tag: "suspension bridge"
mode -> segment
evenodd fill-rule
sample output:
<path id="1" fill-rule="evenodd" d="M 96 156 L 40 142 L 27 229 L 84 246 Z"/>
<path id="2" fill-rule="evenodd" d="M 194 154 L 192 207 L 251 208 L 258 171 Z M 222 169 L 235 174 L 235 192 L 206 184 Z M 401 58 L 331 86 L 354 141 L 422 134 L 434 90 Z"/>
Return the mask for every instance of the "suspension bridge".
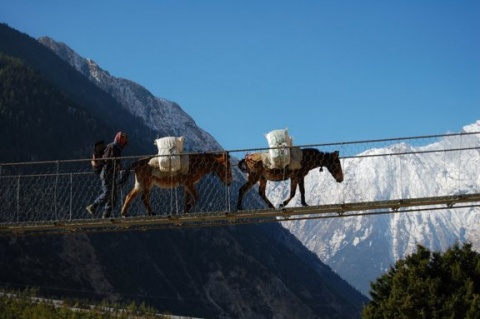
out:
<path id="1" fill-rule="evenodd" d="M 328 173 L 312 170 L 307 177 L 307 185 L 314 185 L 306 195 L 310 206 L 301 206 L 297 195 L 288 206 L 281 208 L 279 204 L 289 193 L 289 182 L 269 182 L 267 195 L 279 208 L 268 209 L 258 195 L 256 187 L 250 190 L 243 200 L 243 210 L 237 210 L 235 205 L 239 189 L 247 179 L 237 166 L 238 160 L 251 153 L 264 152 L 269 149 L 248 149 L 227 151 L 231 157 L 234 183 L 226 186 L 215 176 L 204 177 L 197 185 L 199 199 L 191 213 L 184 213 L 182 188 L 162 189 L 153 189 L 151 199 L 156 215 L 146 217 L 144 208 L 139 198 L 131 207 L 128 215 L 124 219 L 120 214 L 120 207 L 126 195 L 133 186 L 133 176 L 121 190 L 121 195 L 112 216 L 107 219 L 88 215 L 85 209 L 101 192 L 99 177 L 93 173 L 89 163 L 90 159 L 23 163 L 0 163 L 0 236 L 13 236 L 99 232 L 136 231 L 171 228 L 210 227 L 323 218 L 340 218 L 421 212 L 433 213 L 440 210 L 480 207 L 480 180 L 478 176 L 480 159 L 480 132 L 464 133 L 296 146 L 301 148 L 314 147 L 326 152 L 339 150 L 345 181 L 337 184 Z M 423 172 L 431 179 L 419 194 L 412 196 L 412 182 L 422 185 Z M 132 162 L 139 157 L 123 157 L 122 162 Z M 358 172 L 375 170 L 370 174 Z M 435 172 L 430 172 L 432 166 Z"/>

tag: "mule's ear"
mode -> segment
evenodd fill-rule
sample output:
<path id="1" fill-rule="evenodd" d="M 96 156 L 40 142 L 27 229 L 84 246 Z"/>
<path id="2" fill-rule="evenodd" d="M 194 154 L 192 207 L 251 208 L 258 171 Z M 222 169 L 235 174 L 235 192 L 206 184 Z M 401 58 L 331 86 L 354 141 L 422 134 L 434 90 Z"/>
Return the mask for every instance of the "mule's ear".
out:
<path id="1" fill-rule="evenodd" d="M 339 151 L 335 151 L 334 153 L 334 157 L 337 158 L 339 157 Z"/>

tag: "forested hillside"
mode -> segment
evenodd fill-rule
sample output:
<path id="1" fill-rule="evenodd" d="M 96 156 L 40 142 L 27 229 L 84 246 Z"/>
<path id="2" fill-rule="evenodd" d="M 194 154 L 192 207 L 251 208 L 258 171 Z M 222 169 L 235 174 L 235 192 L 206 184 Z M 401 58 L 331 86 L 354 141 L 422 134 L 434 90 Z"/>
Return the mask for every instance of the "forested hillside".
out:
<path id="1" fill-rule="evenodd" d="M 111 133 L 104 121 L 94 118 L 80 106 L 46 81 L 33 70 L 25 66 L 21 60 L 4 55 L 0 55 L 0 134 L 3 138 L 1 161 L 6 162 L 36 161 L 43 160 L 55 160 L 71 158 L 85 158 L 91 151 L 92 146 L 89 142 Z"/>
<path id="2" fill-rule="evenodd" d="M 136 141 L 127 149 L 129 155 L 149 154 L 152 140 L 157 134 L 144 125 L 140 119 L 132 115 L 126 110 L 111 96 L 103 91 L 50 50 L 27 35 L 14 30 L 5 25 L 0 23 L 0 53 L 21 60 L 23 64 L 41 77 L 47 83 L 55 88 L 72 106 L 82 109 L 87 112 L 92 119 L 96 119 L 95 125 L 82 125 L 82 133 L 98 129 L 101 136 L 92 138 L 79 134 L 74 143 L 79 143 L 90 150 L 80 158 L 86 158 L 90 156 L 92 143 L 100 139 L 113 140 L 115 133 L 120 130 L 128 132 L 130 139 Z M 29 96 L 32 92 L 24 92 Z"/>

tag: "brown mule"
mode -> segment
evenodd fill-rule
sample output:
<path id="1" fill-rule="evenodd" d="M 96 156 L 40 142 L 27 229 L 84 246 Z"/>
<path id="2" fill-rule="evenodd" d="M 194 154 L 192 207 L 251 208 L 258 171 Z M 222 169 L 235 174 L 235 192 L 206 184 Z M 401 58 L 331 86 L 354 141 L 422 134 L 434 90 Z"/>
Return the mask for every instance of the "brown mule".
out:
<path id="1" fill-rule="evenodd" d="M 305 192 L 304 179 L 310 170 L 319 167 L 322 172 L 322 167 L 326 167 L 334 179 L 339 183 L 343 181 L 343 174 L 338 151 L 330 153 L 325 153 L 313 148 L 301 149 L 302 153 L 301 166 L 299 169 L 289 169 L 289 165 L 284 169 L 274 169 L 265 167 L 261 157 L 258 153 L 247 155 L 238 164 L 240 169 L 248 174 L 247 182 L 239 189 L 237 205 L 237 210 L 242 210 L 242 201 L 245 194 L 255 183 L 259 182 L 259 194 L 266 203 L 270 209 L 275 207 L 268 199 L 265 192 L 266 191 L 267 181 L 282 181 L 290 179 L 290 196 L 283 202 L 282 206 L 286 206 L 295 195 L 298 184 L 301 195 L 301 205 L 307 206 L 305 199 Z"/>
<path id="2" fill-rule="evenodd" d="M 191 209 L 195 204 L 199 197 L 197 190 L 195 185 L 206 175 L 211 173 L 219 177 L 222 182 L 226 185 L 230 185 L 233 179 L 230 161 L 230 157 L 228 153 L 203 153 L 201 154 L 189 154 L 188 172 L 185 173 L 179 172 L 163 177 L 155 172 L 155 168 L 149 165 L 150 160 L 154 157 L 143 158 L 131 164 L 125 176 L 120 183 L 123 184 L 128 177 L 128 172 L 133 168 L 135 175 L 135 183 L 133 189 L 127 194 L 121 211 L 122 216 L 126 216 L 129 207 L 133 199 L 140 194 L 148 215 L 154 215 L 153 211 L 150 204 L 150 190 L 155 186 L 168 189 L 182 186 L 185 192 L 184 201 L 184 208 L 186 213 L 189 213 Z"/>

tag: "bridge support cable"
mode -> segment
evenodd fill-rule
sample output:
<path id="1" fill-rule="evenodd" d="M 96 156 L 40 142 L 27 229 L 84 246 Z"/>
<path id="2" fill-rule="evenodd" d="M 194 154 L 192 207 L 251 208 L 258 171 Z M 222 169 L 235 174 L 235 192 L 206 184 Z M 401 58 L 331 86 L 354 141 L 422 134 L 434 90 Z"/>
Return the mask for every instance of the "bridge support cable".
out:
<path id="1" fill-rule="evenodd" d="M 300 148 L 316 148 L 324 152 L 339 151 L 345 180 L 341 183 L 335 183 L 326 168 L 322 174 L 312 169 L 307 176 L 320 188 L 307 202 L 312 206 L 304 207 L 300 206 L 298 195 L 284 209 L 264 209 L 265 205 L 258 195 L 258 189 L 255 185 L 243 197 L 243 210 L 237 212 L 236 205 L 239 190 L 246 180 L 246 174 L 238 169 L 236 163 L 247 154 L 255 152 L 268 152 L 268 148 L 228 151 L 233 169 L 233 182 L 226 186 L 217 175 L 226 175 L 227 168 L 220 174 L 211 174 L 201 179 L 197 184 L 198 200 L 189 214 L 184 212 L 185 191 L 181 188 L 169 189 L 157 188 L 151 195 L 151 206 L 157 216 L 145 216 L 146 211 L 139 196 L 132 203 L 127 218 L 121 218 L 120 211 L 121 205 L 134 184 L 134 172 L 122 189 L 111 219 L 100 219 L 101 213 L 93 217 L 87 214 L 85 209 L 101 192 L 100 178 L 91 171 L 90 159 L 59 161 L 19 163 L 0 163 L 0 236 L 39 234 L 62 234 L 74 232 L 95 232 L 220 226 L 307 219 L 331 218 L 399 213 L 434 211 L 445 209 L 463 209 L 480 206 L 480 185 L 469 177 L 475 169 L 480 148 L 479 140 L 480 132 L 351 142 L 296 146 Z M 412 175 L 419 184 L 426 174 L 422 164 L 439 157 L 444 166 L 427 188 L 413 198 L 409 189 Z M 391 169 L 378 179 L 383 185 L 376 185 L 373 181 L 357 184 L 350 178 L 357 172 L 368 169 L 375 173 L 376 166 L 371 165 L 380 161 Z M 289 193 L 290 181 L 269 182 L 273 187 L 268 195 L 277 199 L 271 201 L 278 206 Z M 140 158 L 131 156 L 122 158 L 126 165 Z M 368 188 L 384 186 L 381 192 L 368 192 Z M 410 165 L 416 160 L 421 165 Z"/>

